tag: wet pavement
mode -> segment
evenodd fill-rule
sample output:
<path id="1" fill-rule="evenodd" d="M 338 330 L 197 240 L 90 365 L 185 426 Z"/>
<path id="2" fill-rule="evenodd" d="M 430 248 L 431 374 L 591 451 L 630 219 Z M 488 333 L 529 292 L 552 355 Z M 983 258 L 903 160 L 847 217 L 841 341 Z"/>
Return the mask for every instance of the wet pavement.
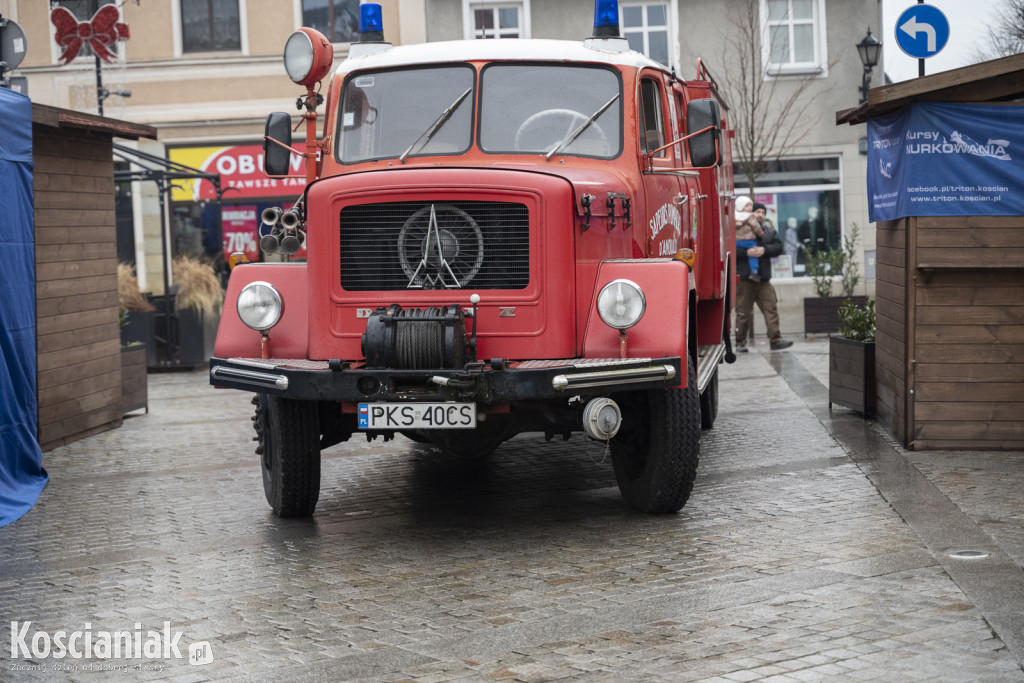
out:
<path id="1" fill-rule="evenodd" d="M 252 441 L 250 395 L 209 389 L 205 372 L 150 375 L 150 412 L 129 417 L 123 427 L 44 454 L 51 481 L 34 510 L 0 532 L 0 679 L 118 680 L 543 681 L 751 681 L 869 680 L 1024 681 L 1024 452 L 905 452 L 873 422 L 827 404 L 828 345 L 819 339 L 773 354 L 763 342 L 722 370 L 720 414 L 714 429 L 704 434 L 698 480 L 688 505 L 678 515 L 648 516 L 631 511 L 620 498 L 605 448 L 576 436 L 567 443 L 524 435 L 504 445 L 484 465 L 451 464 L 432 449 L 404 440 L 367 442 L 358 438 L 324 452 L 321 498 L 312 520 L 279 520 L 268 512 Z M 179 633 L 178 650 L 130 659 L 10 658 L 19 641 L 6 632 L 16 620 L 28 647 L 55 644 L 58 632 L 84 631 L 96 643 L 115 630 L 142 639 Z"/>

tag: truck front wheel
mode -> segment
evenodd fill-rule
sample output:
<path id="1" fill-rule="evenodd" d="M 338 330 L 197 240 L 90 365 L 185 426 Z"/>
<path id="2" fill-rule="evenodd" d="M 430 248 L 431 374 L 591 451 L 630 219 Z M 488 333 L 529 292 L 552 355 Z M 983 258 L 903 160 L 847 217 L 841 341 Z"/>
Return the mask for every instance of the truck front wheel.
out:
<path id="1" fill-rule="evenodd" d="M 647 513 L 675 513 L 684 506 L 692 490 L 697 471 L 700 445 L 700 402 L 692 360 L 688 364 L 688 386 L 684 389 L 675 388 L 633 393 L 616 398 L 623 413 L 622 427 L 610 444 L 612 463 L 621 494 L 630 506 Z"/>
<path id="2" fill-rule="evenodd" d="M 320 441 L 318 412 L 316 403 L 259 394 L 254 422 L 257 433 L 265 494 L 274 514 L 280 517 L 312 517 L 318 498 L 320 485 Z"/>

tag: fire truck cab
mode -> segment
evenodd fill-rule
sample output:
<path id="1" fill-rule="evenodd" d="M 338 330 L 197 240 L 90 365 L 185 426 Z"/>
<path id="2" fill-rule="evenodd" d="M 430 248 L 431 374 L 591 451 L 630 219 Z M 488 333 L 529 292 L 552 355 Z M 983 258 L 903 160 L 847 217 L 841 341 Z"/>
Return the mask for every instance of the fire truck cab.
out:
<path id="1" fill-rule="evenodd" d="M 270 177 L 286 176 L 293 156 L 306 157 L 308 184 L 293 210 L 264 212 L 263 251 L 292 254 L 305 242 L 306 262 L 243 263 L 232 270 L 210 370 L 211 384 L 255 393 L 255 426 L 267 500 L 278 516 L 312 516 L 319 495 L 321 450 L 360 434 L 388 439 L 400 434 L 457 458 L 483 458 L 512 436 L 529 431 L 567 439 L 575 432 L 608 444 L 616 480 L 628 505 L 653 514 L 679 511 L 695 483 L 702 429 L 712 428 L 718 408 L 718 364 L 735 359 L 728 344 L 735 254 L 728 110 L 704 66 L 690 82 L 636 52 L 619 35 L 615 0 L 597 0 L 594 36 L 583 41 L 478 40 L 391 47 L 380 32 L 380 5 L 362 4 L 361 39 L 329 77 L 322 137 L 315 136 L 320 83 L 332 65 L 331 43 L 309 28 L 295 32 L 285 48 L 286 70 L 305 88 L 306 150 L 291 148 L 291 116 L 278 112 L 268 117 L 264 167 Z"/>

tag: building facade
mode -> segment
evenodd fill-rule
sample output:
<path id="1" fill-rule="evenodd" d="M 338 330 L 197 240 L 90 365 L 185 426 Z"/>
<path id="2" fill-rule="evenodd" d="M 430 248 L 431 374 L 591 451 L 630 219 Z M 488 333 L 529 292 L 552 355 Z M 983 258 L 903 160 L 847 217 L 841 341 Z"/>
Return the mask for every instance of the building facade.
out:
<path id="1" fill-rule="evenodd" d="M 304 93 L 287 79 L 280 59 L 286 38 L 304 24 L 321 30 L 334 41 L 336 59 L 344 58 L 357 27 L 358 0 L 67 0 L 0 0 L 0 11 L 24 27 L 29 50 L 16 75 L 26 76 L 34 102 L 97 113 L 97 61 L 87 48 L 65 66 L 50 12 L 60 5 L 85 22 L 105 4 L 116 5 L 131 37 L 116 44 L 117 61 L 101 64 L 104 115 L 158 127 L 159 140 L 142 144 L 148 153 L 221 175 L 224 193 L 219 201 L 209 182 L 196 180 L 177 182 L 170 192 L 164 250 L 156 184 L 136 182 L 119 186 L 119 206 L 124 226 L 121 259 L 134 261 L 145 290 L 161 292 L 163 253 L 222 257 L 221 251 L 245 250 L 255 255 L 260 210 L 268 205 L 287 206 L 300 195 L 303 183 L 268 182 L 259 169 L 264 120 L 271 110 L 297 113 L 295 100 Z M 728 91 L 725 83 L 748 62 L 742 26 L 751 19 L 758 34 L 765 117 L 777 116 L 784 126 L 795 120 L 799 135 L 780 150 L 782 157 L 766 166 L 752 192 L 765 205 L 788 247 L 774 266 L 784 333 L 797 334 L 803 330 L 803 297 L 815 295 L 798 237 L 822 246 L 838 246 L 855 223 L 861 229 L 857 252 L 864 278 L 857 293 L 873 294 L 874 229 L 867 221 L 863 127 L 835 126 L 835 110 L 856 104 L 863 71 L 855 46 L 870 26 L 879 35 L 880 0 L 619 0 L 620 26 L 634 48 L 675 69 L 682 79 L 694 76 L 700 59 L 720 83 L 734 109 L 748 104 Z M 385 39 L 395 44 L 479 38 L 545 38 L 579 40 L 591 35 L 594 0 L 382 0 Z M 737 169 L 737 193 L 751 193 L 741 169 Z M 785 105 L 795 90 L 800 91 L 795 104 Z"/>
<path id="2" fill-rule="evenodd" d="M 682 79 L 695 77 L 699 59 L 715 77 L 733 109 L 733 126 L 738 122 L 738 109 L 750 107 L 753 95 L 763 99 L 757 111 L 773 128 L 784 127 L 792 131 L 776 140 L 781 143 L 750 188 L 741 163 L 736 168 L 736 194 L 752 194 L 755 200 L 764 203 L 786 246 L 783 256 L 774 261 L 775 282 L 784 334 L 799 334 L 803 329 L 803 298 L 816 296 L 807 269 L 806 248 L 838 248 L 856 224 L 860 235 L 856 250 L 862 280 L 855 293 L 874 295 L 874 227 L 869 224 L 865 179 L 865 128 L 836 126 L 835 109 L 857 104 L 864 71 L 855 46 L 870 30 L 880 35 L 880 0 L 619 0 L 620 29 L 633 48 L 675 69 Z M 426 40 L 512 37 L 580 40 L 590 35 L 594 0 L 518 0 L 490 2 L 471 0 L 426 0 Z M 751 73 L 762 79 L 759 87 L 736 85 Z M 733 140 L 733 157 L 743 157 L 742 145 Z M 873 72 L 874 86 L 882 80 L 880 67 Z M 833 293 L 840 294 L 838 281 Z"/>
<path id="3" fill-rule="evenodd" d="M 110 92 L 102 101 L 103 115 L 157 127 L 159 140 L 139 143 L 141 151 L 221 175 L 223 195 L 219 203 L 209 181 L 176 181 L 170 189 L 165 218 L 166 230 L 161 229 L 158 189 L 155 182 L 125 182 L 118 185 L 119 258 L 136 263 L 140 283 L 147 292 L 162 293 L 164 256 L 188 255 L 221 258 L 224 247 L 241 247 L 258 256 L 252 242 L 263 206 L 290 204 L 301 194 L 304 183 L 267 183 L 259 161 L 266 114 L 276 110 L 299 115 L 294 102 L 305 92 L 288 79 L 281 60 L 285 41 L 296 28 L 306 25 L 319 29 L 334 41 L 336 59 L 343 58 L 358 29 L 358 0 L 39 0 L 0 0 L 0 14 L 19 23 L 26 33 L 26 57 L 14 75 L 28 78 L 28 94 L 34 102 L 96 114 L 99 110 L 98 93 Z M 113 44 L 114 62 L 99 62 L 85 40 L 77 55 L 65 65 L 51 11 L 62 6 L 80 22 L 88 22 L 107 4 L 117 8 L 130 36 Z M 422 0 L 382 0 L 385 33 L 392 43 L 424 42 Z M 165 232 L 166 248 L 161 250 L 161 232 Z M 296 144 L 303 142 L 301 129 Z"/>

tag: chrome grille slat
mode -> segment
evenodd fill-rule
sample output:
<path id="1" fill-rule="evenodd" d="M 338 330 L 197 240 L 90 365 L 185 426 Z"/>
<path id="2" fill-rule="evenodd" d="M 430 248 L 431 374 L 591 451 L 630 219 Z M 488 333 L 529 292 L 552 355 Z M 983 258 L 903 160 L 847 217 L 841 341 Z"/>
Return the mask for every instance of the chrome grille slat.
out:
<path id="1" fill-rule="evenodd" d="M 416 272 L 422 256 L 422 246 L 432 204 L 428 202 L 394 202 L 347 206 L 340 213 L 340 286 L 349 291 L 383 291 L 408 290 L 411 279 L 427 289 L 441 289 L 452 286 L 453 277 L 461 287 L 483 290 L 504 289 L 524 289 L 529 283 L 529 218 L 527 206 L 518 202 L 460 201 L 435 201 L 436 224 L 443 231 L 445 259 L 451 262 L 453 275 L 444 274 L 443 280 L 431 281 L 440 269 L 434 253 L 428 253 L 430 267 Z"/>

